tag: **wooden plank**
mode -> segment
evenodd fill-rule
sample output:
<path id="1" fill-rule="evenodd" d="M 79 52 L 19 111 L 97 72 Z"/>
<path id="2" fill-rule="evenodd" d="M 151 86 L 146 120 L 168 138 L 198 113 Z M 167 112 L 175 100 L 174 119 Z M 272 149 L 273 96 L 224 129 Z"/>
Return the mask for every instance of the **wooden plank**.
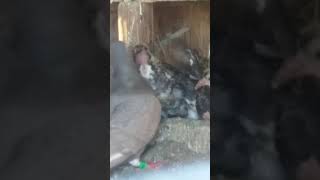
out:
<path id="1" fill-rule="evenodd" d="M 118 35 L 118 3 L 112 3 L 114 4 L 110 5 L 110 40 L 113 41 L 117 41 L 119 40 Z"/>

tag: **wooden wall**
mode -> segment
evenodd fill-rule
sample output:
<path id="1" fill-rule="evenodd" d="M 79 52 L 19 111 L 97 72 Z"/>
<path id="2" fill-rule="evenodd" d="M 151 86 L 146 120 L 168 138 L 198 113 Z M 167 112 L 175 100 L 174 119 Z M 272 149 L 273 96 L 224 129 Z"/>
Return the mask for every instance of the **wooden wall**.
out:
<path id="1" fill-rule="evenodd" d="M 158 35 L 163 36 L 167 33 L 171 33 L 176 31 L 183 27 L 188 27 L 191 29 L 186 33 L 184 34 L 183 38 L 190 47 L 200 50 L 201 54 L 205 56 L 208 54 L 210 41 L 210 1 L 205 2 L 163 2 L 155 3 L 154 10 L 156 12 L 154 21 L 155 23 L 154 33 Z"/>
<path id="2" fill-rule="evenodd" d="M 156 38 L 164 38 L 166 34 L 173 33 L 183 27 L 189 27 L 189 32 L 185 33 L 182 37 L 190 48 L 198 49 L 203 56 L 207 56 L 209 50 L 210 40 L 210 1 L 203 1 L 191 2 L 185 1 L 181 2 L 170 2 L 140 3 L 136 1 L 130 2 L 120 2 L 118 10 L 118 28 L 119 40 L 126 42 L 129 46 L 143 43 L 146 44 L 150 44 L 156 40 Z"/>
<path id="3" fill-rule="evenodd" d="M 152 41 L 153 33 L 152 35 L 153 29 L 153 4 L 147 3 L 140 3 L 136 1 L 131 2 L 121 3 L 120 2 L 118 11 L 119 17 L 118 22 L 119 36 L 119 40 L 123 41 L 130 45 L 134 45 L 142 43 L 148 43 Z M 140 16 L 140 11 L 142 14 L 142 16 Z M 141 12 L 140 10 L 141 7 Z"/>
<path id="4" fill-rule="evenodd" d="M 110 4 L 110 40 L 113 41 L 119 40 L 118 39 L 118 7 L 119 3 L 114 3 Z"/>

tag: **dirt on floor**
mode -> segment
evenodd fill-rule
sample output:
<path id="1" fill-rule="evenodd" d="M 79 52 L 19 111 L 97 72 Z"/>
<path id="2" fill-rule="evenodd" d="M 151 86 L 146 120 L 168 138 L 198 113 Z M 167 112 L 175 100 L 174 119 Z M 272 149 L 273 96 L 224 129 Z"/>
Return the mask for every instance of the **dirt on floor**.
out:
<path id="1" fill-rule="evenodd" d="M 157 169 L 153 169 L 141 170 L 135 168 L 127 164 L 121 166 L 114 170 L 111 175 L 110 180 L 128 179 L 123 177 L 125 177 L 137 175 L 151 171 L 168 168 L 173 169 L 181 167 L 200 161 L 210 160 L 210 122 L 201 120 L 193 120 L 178 118 L 164 119 L 161 124 L 157 135 L 154 141 L 150 143 L 145 152 L 141 158 L 141 160 L 148 162 L 159 162 L 161 166 Z"/>

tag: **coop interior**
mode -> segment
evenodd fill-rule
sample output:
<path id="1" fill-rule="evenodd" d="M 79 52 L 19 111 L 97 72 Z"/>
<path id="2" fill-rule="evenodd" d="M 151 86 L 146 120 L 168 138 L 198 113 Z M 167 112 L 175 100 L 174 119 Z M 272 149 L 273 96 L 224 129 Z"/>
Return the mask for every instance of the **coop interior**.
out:
<path id="1" fill-rule="evenodd" d="M 182 96 L 194 96 L 189 98 L 186 106 L 192 106 L 194 112 L 189 112 L 189 117 L 187 111 L 192 111 L 185 107 L 185 110 L 178 110 L 173 106 L 178 106 L 178 102 L 165 102 L 161 104 L 169 111 L 170 115 L 164 115 L 164 117 L 179 117 L 195 119 L 203 119 L 203 112 L 199 113 L 198 111 L 206 111 L 197 109 L 196 105 L 201 103 L 196 101 L 197 92 L 192 90 L 196 87 L 200 80 L 200 87 L 209 85 L 210 75 L 209 63 L 210 55 L 210 1 L 153 1 L 149 0 L 145 1 L 131 1 L 127 2 L 115 1 L 111 4 L 110 21 L 112 29 L 111 38 L 113 41 L 118 40 L 126 43 L 130 52 L 136 58 L 143 47 L 147 49 L 147 53 L 150 57 L 149 61 L 153 67 L 151 69 L 155 72 L 156 76 L 160 76 L 160 71 L 171 71 L 169 72 L 163 72 L 168 78 L 172 77 L 176 82 L 185 79 L 182 75 L 191 74 L 192 78 L 186 77 L 189 80 L 188 87 L 180 87 L 185 85 L 166 85 L 167 82 L 158 83 L 162 77 L 150 77 L 151 72 L 140 72 L 144 76 L 158 94 L 159 99 L 181 98 L 179 97 L 170 97 L 169 92 L 157 92 L 159 89 L 166 89 L 170 91 L 176 90 L 183 94 Z M 202 97 L 202 99 L 207 98 L 208 102 L 210 97 Z M 180 112 L 172 112 L 175 111 L 186 111 L 186 113 Z"/>
<path id="2" fill-rule="evenodd" d="M 140 74 L 148 83 L 154 91 L 161 104 L 161 121 L 158 135 L 155 137 L 162 139 L 151 144 L 144 154 L 142 159 L 150 159 L 164 161 L 168 162 L 169 164 L 180 163 L 184 164 L 188 161 L 203 159 L 209 160 L 210 148 L 210 70 L 209 66 L 210 52 L 210 0 L 195 0 L 191 1 L 185 0 L 169 1 L 161 0 L 119 1 L 115 0 L 110 5 L 110 32 L 111 41 L 121 41 L 125 43 L 129 52 L 137 66 L 137 70 Z M 130 171 L 126 166 L 119 168 L 118 175 Z M 194 134 L 191 139 L 191 134 Z"/>

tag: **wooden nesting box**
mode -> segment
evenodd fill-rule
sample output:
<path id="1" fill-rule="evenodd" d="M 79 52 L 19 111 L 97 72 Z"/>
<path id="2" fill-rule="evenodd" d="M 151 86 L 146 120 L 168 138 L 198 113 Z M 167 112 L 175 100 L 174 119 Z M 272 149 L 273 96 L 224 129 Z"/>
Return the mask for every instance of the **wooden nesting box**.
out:
<path id="1" fill-rule="evenodd" d="M 201 55 L 206 57 L 209 53 L 210 41 L 210 0 L 144 0 L 134 1 L 112 0 L 111 7 L 110 21 L 112 29 L 111 29 L 115 34 L 115 39 L 125 42 L 128 46 L 133 46 L 139 44 L 152 44 L 156 41 L 163 39 L 171 35 L 172 36 L 178 35 L 186 43 L 188 47 L 199 50 Z"/>

